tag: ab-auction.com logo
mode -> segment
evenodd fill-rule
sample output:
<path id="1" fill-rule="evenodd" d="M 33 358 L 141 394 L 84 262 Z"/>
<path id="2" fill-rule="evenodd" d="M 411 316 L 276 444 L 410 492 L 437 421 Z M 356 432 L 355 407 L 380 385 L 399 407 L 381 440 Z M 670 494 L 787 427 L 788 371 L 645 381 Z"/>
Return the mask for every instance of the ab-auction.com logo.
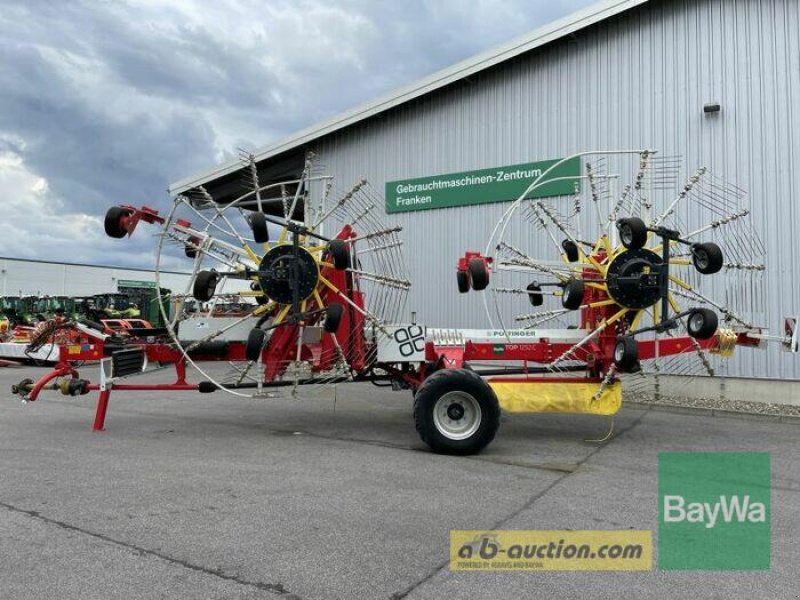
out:
<path id="1" fill-rule="evenodd" d="M 515 571 L 524 570 L 547 571 L 621 571 L 650 570 L 652 563 L 652 536 L 650 531 L 628 530 L 595 530 L 589 531 L 571 530 L 497 530 L 486 532 L 467 530 L 451 530 L 450 535 L 450 569 L 456 571 Z"/>
<path id="2" fill-rule="evenodd" d="M 673 570 L 764 570 L 770 568 L 771 554 L 771 476 L 770 455 L 766 453 L 663 453 L 659 455 L 659 516 L 658 561 L 660 569 Z"/>

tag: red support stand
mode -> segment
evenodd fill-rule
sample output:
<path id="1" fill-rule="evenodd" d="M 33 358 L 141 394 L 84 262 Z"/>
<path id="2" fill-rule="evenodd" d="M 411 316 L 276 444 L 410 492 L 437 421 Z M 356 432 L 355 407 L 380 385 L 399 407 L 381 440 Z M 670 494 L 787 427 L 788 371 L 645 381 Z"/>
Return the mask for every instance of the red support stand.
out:
<path id="1" fill-rule="evenodd" d="M 93 431 L 104 431 L 104 423 L 110 396 L 110 387 L 107 387 L 107 389 L 100 392 L 98 399 L 98 401 L 95 421 L 93 427 Z"/>

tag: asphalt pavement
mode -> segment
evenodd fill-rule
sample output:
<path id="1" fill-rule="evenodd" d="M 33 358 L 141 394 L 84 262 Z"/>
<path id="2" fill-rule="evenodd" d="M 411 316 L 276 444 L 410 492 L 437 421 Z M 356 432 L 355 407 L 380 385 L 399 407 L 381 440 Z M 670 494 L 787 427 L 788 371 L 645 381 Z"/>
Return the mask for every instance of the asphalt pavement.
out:
<path id="1" fill-rule="evenodd" d="M 42 374 L 43 368 L 0 369 L 0 599 L 288 598 L 313 599 L 612 598 L 799 598 L 795 567 L 800 563 L 800 424 L 762 417 L 716 416 L 688 411 L 671 412 L 639 406 L 624 408 L 616 418 L 614 436 L 606 443 L 587 442 L 606 435 L 608 420 L 589 416 L 504 416 L 497 438 L 481 456 L 451 457 L 429 453 L 413 429 L 411 395 L 362 384 L 339 386 L 316 397 L 245 399 L 224 394 L 117 392 L 112 396 L 105 432 L 92 433 L 96 394 L 70 399 L 52 391 L 25 405 L 9 392 L 12 382 Z M 769 451 L 772 456 L 772 569 L 758 572 L 687 572 L 659 571 L 623 573 L 570 572 L 464 573 L 448 569 L 450 529 L 649 529 L 657 532 L 658 501 L 657 462 L 660 451 Z"/>

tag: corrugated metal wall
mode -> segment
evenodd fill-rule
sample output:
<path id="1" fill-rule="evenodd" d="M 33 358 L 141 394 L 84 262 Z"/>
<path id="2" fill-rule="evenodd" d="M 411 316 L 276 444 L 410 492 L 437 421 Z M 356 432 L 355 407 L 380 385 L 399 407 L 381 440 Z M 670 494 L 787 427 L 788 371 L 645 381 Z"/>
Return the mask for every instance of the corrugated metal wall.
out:
<path id="1" fill-rule="evenodd" d="M 48 295 L 89 295 L 117 291 L 117 285 L 120 280 L 155 281 L 154 272 L 109 267 L 52 263 L 46 263 L 21 259 L 0 259 L 0 295 L 5 296 Z M 188 275 L 173 273 L 162 273 L 161 278 L 162 286 L 175 291 L 183 291 L 188 281 Z"/>
<path id="2" fill-rule="evenodd" d="M 763 320 L 775 331 L 782 329 L 783 317 L 800 311 L 800 263 L 797 259 L 797 228 L 800 224 L 800 169 L 794 167 L 800 155 L 800 4 L 795 0 L 687 0 L 654 2 L 362 124 L 320 140 L 314 150 L 341 187 L 364 175 L 382 193 L 385 181 L 561 157 L 583 150 L 646 147 L 684 156 L 687 170 L 702 165 L 749 191 L 754 218 L 767 240 L 766 312 Z M 479 206 L 407 213 L 388 220 L 401 223 L 414 286 L 409 305 L 421 322 L 435 326 L 476 327 L 487 323 L 479 295 L 458 295 L 453 271 L 457 259 L 467 249 L 482 249 L 505 204 Z M 800 359 L 772 349 L 766 352 L 741 350 L 727 369 L 729 375 L 788 378 L 800 378 Z M 719 101 L 722 113 L 706 116 L 702 105 Z"/>

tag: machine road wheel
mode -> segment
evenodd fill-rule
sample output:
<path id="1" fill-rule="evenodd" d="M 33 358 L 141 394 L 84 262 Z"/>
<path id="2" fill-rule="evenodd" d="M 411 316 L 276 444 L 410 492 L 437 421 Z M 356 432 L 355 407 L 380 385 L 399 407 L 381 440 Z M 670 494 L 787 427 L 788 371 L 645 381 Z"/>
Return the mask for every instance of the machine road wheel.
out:
<path id="1" fill-rule="evenodd" d="M 414 404 L 414 422 L 420 438 L 437 454 L 465 455 L 478 453 L 492 441 L 499 426 L 500 410 L 498 401 L 491 387 L 478 375 L 466 369 L 445 369 L 436 372 L 426 379 L 416 394 Z"/>

